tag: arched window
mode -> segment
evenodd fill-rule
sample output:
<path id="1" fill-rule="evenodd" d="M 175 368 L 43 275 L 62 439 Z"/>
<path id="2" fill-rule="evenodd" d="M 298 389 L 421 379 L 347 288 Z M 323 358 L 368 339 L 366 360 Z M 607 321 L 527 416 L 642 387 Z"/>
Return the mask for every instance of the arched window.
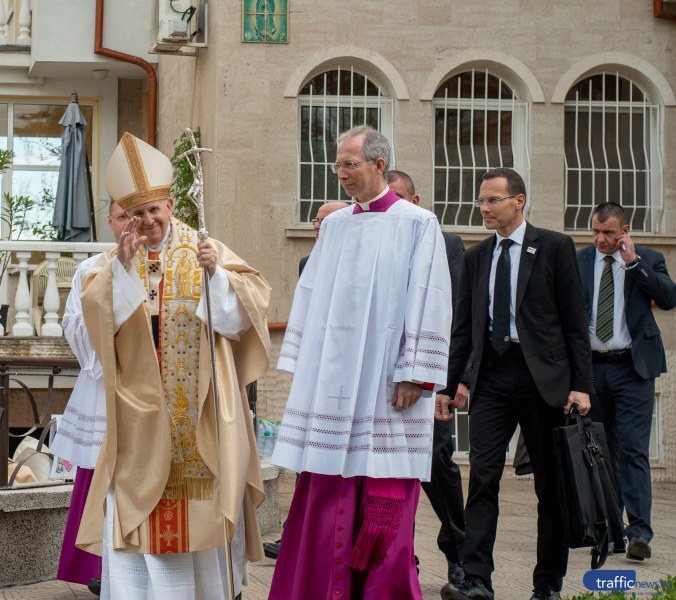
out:
<path id="1" fill-rule="evenodd" d="M 436 91 L 433 102 L 434 116 L 434 172 L 433 193 L 434 211 L 442 225 L 469 226 L 482 226 L 480 211 L 472 204 L 478 194 L 482 174 L 490 168 L 511 167 L 520 172 L 528 185 L 530 166 L 528 151 L 528 103 L 519 101 L 511 87 L 502 79 L 488 72 L 473 69 L 451 77 Z"/>
<path id="2" fill-rule="evenodd" d="M 322 203 L 332 200 L 349 200 L 339 183 L 337 176 L 328 168 L 335 160 L 338 136 L 354 126 L 365 124 L 372 126 L 391 138 L 392 126 L 392 104 L 385 92 L 375 81 L 351 68 L 338 67 L 315 76 L 304 85 L 299 96 L 299 138 L 298 142 L 299 222 L 306 223 L 311 221 Z"/>
<path id="3" fill-rule="evenodd" d="M 565 226 L 569 230 L 589 230 L 594 205 L 608 201 L 617 202 L 625 208 L 632 230 L 648 232 L 654 229 L 657 217 L 655 209 L 661 201 L 662 162 L 657 141 L 659 107 L 650 102 L 647 95 L 636 83 L 615 73 L 601 73 L 586 78 L 576 84 L 567 94 L 565 104 Z"/>

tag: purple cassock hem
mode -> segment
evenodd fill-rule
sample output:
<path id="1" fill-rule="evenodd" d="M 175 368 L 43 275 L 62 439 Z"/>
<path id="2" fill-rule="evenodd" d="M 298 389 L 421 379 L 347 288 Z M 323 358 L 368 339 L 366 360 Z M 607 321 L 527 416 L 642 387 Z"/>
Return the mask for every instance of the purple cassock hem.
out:
<path id="1" fill-rule="evenodd" d="M 57 574 L 57 579 L 64 581 L 86 585 L 94 578 L 101 579 L 102 560 L 99 556 L 76 548 L 75 544 L 84 508 L 94 471 L 93 469 L 86 469 L 78 467 L 70 504 Z"/>
<path id="2" fill-rule="evenodd" d="M 356 571 L 349 567 L 354 540 L 363 522 L 367 497 L 363 487 L 367 477 L 344 477 L 303 472 L 299 477 L 284 531 L 268 600 L 380 600 L 384 598 L 405 598 L 409 600 L 423 600 L 415 565 L 413 538 L 414 519 L 420 493 L 420 482 L 416 480 L 396 480 L 405 484 L 404 504 L 397 533 L 391 543 L 382 563 L 371 569 Z"/>

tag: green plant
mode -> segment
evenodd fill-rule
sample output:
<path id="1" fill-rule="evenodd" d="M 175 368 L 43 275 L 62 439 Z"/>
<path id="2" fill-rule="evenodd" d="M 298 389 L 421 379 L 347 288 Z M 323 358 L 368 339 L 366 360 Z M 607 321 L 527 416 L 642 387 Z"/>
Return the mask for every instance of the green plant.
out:
<path id="1" fill-rule="evenodd" d="M 174 152 L 171 159 L 174 175 L 174 179 L 171 190 L 174 201 L 174 214 L 177 218 L 195 228 L 198 228 L 198 217 L 197 210 L 191 199 L 187 196 L 187 192 L 193 182 L 194 177 L 190 166 L 186 160 L 178 158 L 182 153 L 188 150 L 192 147 L 191 142 L 184 131 L 177 140 L 174 140 Z M 193 133 L 199 146 L 201 142 L 201 133 L 199 127 Z"/>

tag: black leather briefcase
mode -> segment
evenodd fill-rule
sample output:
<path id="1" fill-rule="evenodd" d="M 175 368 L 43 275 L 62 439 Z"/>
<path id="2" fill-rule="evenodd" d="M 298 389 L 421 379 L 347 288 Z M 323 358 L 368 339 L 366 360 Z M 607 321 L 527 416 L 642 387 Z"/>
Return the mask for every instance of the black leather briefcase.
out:
<path id="1" fill-rule="evenodd" d="M 607 558 L 610 535 L 613 540 L 615 552 L 624 548 L 622 522 L 605 431 L 602 423 L 592 422 L 590 417 L 581 415 L 575 406 L 567 418 L 567 424 L 554 430 L 555 447 L 566 544 L 571 548 L 592 547 L 591 568 L 596 569 L 602 566 Z"/>

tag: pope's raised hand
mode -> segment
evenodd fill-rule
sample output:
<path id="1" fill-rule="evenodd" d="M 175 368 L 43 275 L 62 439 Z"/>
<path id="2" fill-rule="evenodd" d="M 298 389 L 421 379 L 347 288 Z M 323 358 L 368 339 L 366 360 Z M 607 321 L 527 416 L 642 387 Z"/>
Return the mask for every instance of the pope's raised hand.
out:
<path id="1" fill-rule="evenodd" d="M 132 259 L 136 254 L 139 247 L 144 244 L 147 239 L 147 236 L 136 237 L 136 234 L 141 224 L 141 219 L 138 217 L 132 217 L 127 223 L 122 231 L 118 244 L 118 250 L 117 255 L 118 259 L 124 268 L 128 269 Z"/>

